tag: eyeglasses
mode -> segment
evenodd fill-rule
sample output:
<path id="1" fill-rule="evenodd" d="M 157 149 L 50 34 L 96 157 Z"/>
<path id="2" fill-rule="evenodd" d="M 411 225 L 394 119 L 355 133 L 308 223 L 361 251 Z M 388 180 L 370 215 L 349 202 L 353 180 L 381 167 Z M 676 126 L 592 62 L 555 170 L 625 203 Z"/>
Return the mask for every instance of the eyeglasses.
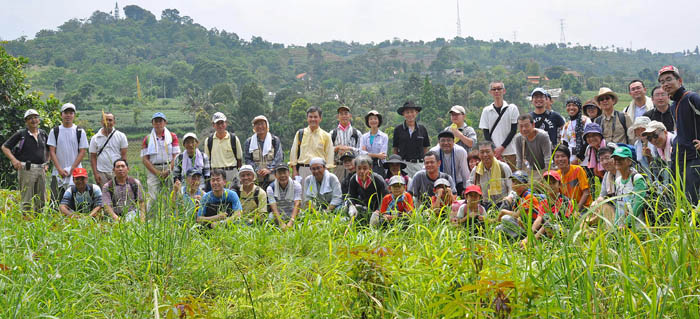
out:
<path id="1" fill-rule="evenodd" d="M 605 96 L 602 96 L 597 99 L 600 103 L 602 101 L 611 100 L 612 98 L 612 97 L 608 95 L 603 95 Z"/>
<path id="2" fill-rule="evenodd" d="M 489 90 L 494 91 L 500 91 L 504 89 L 505 88 L 499 87 L 495 87 L 497 88 L 492 88 Z"/>
<path id="3" fill-rule="evenodd" d="M 643 135 L 646 136 L 647 140 L 652 141 L 660 136 L 657 135 L 659 134 L 653 133 L 650 133 Z"/>

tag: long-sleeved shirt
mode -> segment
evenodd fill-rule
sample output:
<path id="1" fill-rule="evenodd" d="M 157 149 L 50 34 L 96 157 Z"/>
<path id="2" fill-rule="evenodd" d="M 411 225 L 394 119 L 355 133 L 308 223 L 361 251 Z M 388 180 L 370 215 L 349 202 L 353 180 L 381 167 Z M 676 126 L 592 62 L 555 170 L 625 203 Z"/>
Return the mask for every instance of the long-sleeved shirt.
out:
<path id="1" fill-rule="evenodd" d="M 349 185 L 349 192 L 348 196 L 350 201 L 354 204 L 368 207 L 371 211 L 378 210 L 380 207 L 381 201 L 388 192 L 383 178 L 379 175 L 375 173 L 371 173 L 370 182 L 364 187 L 357 181 L 357 175 L 354 175 Z"/>
<path id="2" fill-rule="evenodd" d="M 552 146 L 549 137 L 548 133 L 540 129 L 536 129 L 537 133 L 534 139 L 531 141 L 526 138 L 520 133 L 515 137 L 514 142 L 516 149 L 516 168 L 519 170 L 526 170 L 525 160 L 528 162 L 530 170 L 542 170 L 547 168 L 550 161 L 551 151 Z"/>
<path id="3" fill-rule="evenodd" d="M 183 171 L 183 157 L 187 160 L 192 162 L 191 167 L 199 169 L 202 171 L 202 178 L 200 182 L 200 188 L 205 186 L 205 179 L 208 179 L 210 175 L 210 162 L 207 155 L 201 151 L 203 162 L 201 166 L 197 166 L 195 162 L 196 155 L 191 158 L 188 154 L 186 150 L 185 152 L 178 154 L 174 160 L 174 164 L 172 176 L 174 181 L 184 181 L 186 178 L 186 172 Z M 197 149 L 196 152 L 200 152 Z"/>
<path id="4" fill-rule="evenodd" d="M 276 166 L 283 162 L 284 155 L 279 137 L 275 136 L 268 132 L 267 134 L 271 134 L 271 148 L 266 154 L 262 154 L 263 151 L 264 139 L 257 139 L 258 143 L 258 147 L 256 150 L 250 151 L 252 136 L 247 139 L 244 143 L 244 155 L 245 163 L 252 166 L 257 171 L 262 168 L 266 168 L 272 171 L 274 170 Z"/>
<path id="5" fill-rule="evenodd" d="M 341 184 L 336 176 L 326 170 L 323 177 L 322 181 L 318 182 L 313 175 L 307 176 L 304 182 L 302 192 L 303 190 L 303 202 L 306 203 L 313 199 L 318 200 L 326 204 L 335 206 L 337 209 L 342 203 L 342 195 Z M 324 182 L 327 183 L 327 188 L 323 188 Z"/>
<path id="6" fill-rule="evenodd" d="M 462 183 L 467 183 L 469 176 L 468 154 L 466 150 L 460 146 L 455 144 L 451 153 L 447 153 L 442 151 L 439 146 L 435 146 L 430 150 L 439 154 L 441 162 L 440 167 L 440 171 L 449 175 L 450 175 L 457 184 Z"/>
<path id="7" fill-rule="evenodd" d="M 700 95 L 694 92 L 687 91 L 684 87 L 680 87 L 671 98 L 674 101 L 670 108 L 676 122 L 676 138 L 673 145 L 674 152 L 673 159 L 677 153 L 679 158 L 684 164 L 686 159 L 688 161 L 698 158 L 698 151 L 694 148 L 693 140 L 700 139 L 700 115 L 696 112 L 700 111 Z"/>
<path id="8" fill-rule="evenodd" d="M 606 141 L 614 143 L 620 143 L 631 144 L 634 140 L 634 136 L 628 135 L 628 129 L 633 123 L 630 117 L 624 113 L 615 111 L 609 116 L 603 114 L 594 121 L 601 126 L 603 133 L 603 137 Z M 625 125 L 622 125 L 621 118 L 625 118 Z"/>
<path id="9" fill-rule="evenodd" d="M 315 157 L 323 158 L 326 162 L 328 168 L 334 168 L 334 149 L 330 134 L 320 128 L 320 127 L 313 131 L 309 127 L 303 128 L 303 136 L 300 144 L 299 141 L 299 132 L 296 132 L 290 153 L 290 164 L 293 166 L 300 164 L 308 165 L 311 159 Z"/>
<path id="10" fill-rule="evenodd" d="M 641 216 L 648 186 L 642 175 L 633 170 L 631 171 L 627 179 L 623 180 L 621 175 L 618 175 L 615 180 L 616 211 L 615 218 L 615 223 L 618 225 L 625 224 L 630 225 L 634 219 L 631 216 L 644 220 L 643 216 Z"/>
<path id="11" fill-rule="evenodd" d="M 360 142 L 360 149 L 362 154 L 369 154 L 367 153 L 377 154 L 381 153 L 388 154 L 388 137 L 383 131 L 378 131 L 374 138 L 371 137 L 371 132 L 368 132 L 362 135 Z"/>

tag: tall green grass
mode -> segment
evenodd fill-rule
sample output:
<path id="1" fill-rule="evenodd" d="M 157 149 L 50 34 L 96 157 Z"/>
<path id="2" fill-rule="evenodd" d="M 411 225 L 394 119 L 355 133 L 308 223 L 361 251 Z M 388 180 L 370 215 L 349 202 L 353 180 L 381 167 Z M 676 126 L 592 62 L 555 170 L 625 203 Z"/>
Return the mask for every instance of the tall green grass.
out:
<path id="1" fill-rule="evenodd" d="M 252 227 L 236 225 L 210 230 L 195 227 L 192 217 L 172 213 L 178 205 L 164 200 L 169 194 L 162 194 L 161 205 L 154 206 L 146 223 L 111 223 L 89 219 L 67 220 L 53 212 L 24 217 L 14 201 L 4 200 L 0 224 L 0 318 L 134 318 L 155 317 L 155 310 L 163 318 L 195 317 L 228 318 L 364 318 L 564 317 L 585 318 L 698 318 L 700 313 L 700 240 L 693 214 L 682 202 L 675 209 L 672 225 L 648 229 L 609 229 L 581 230 L 578 219 L 565 224 L 571 231 L 553 239 L 531 240 L 526 250 L 495 232 L 493 223 L 473 232 L 420 212 L 406 223 L 376 229 L 353 225 L 339 216 L 307 211 L 292 231 L 282 231 L 271 225 Z"/>

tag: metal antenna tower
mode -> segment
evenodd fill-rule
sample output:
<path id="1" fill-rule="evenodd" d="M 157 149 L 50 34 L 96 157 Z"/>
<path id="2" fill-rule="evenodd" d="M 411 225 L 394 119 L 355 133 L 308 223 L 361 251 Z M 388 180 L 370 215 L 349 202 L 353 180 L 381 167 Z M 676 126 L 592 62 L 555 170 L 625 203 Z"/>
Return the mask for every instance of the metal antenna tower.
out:
<path id="1" fill-rule="evenodd" d="M 560 30 L 561 28 L 560 37 L 560 43 L 566 43 L 566 40 L 564 30 L 564 19 L 560 19 Z"/>
<path id="2" fill-rule="evenodd" d="M 461 25 L 460 18 L 459 1 L 460 0 L 457 0 L 457 36 L 460 37 L 462 36 Z"/>

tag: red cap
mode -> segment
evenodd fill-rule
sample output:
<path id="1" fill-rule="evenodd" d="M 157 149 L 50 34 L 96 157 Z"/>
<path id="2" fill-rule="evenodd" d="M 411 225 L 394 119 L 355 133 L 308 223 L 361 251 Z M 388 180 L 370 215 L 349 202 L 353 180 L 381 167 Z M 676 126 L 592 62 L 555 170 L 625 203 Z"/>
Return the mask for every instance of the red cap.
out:
<path id="1" fill-rule="evenodd" d="M 550 170 L 543 173 L 543 178 L 549 177 L 553 177 L 554 178 L 558 181 L 561 182 L 561 175 L 558 171 L 552 170 Z"/>
<path id="2" fill-rule="evenodd" d="M 479 194 L 480 195 L 482 195 L 481 187 L 478 185 L 471 185 L 466 187 L 463 194 L 466 196 L 468 193 L 475 192 Z"/>
<path id="3" fill-rule="evenodd" d="M 661 68 L 658 72 L 658 76 L 660 77 L 663 73 L 672 72 L 678 76 L 679 78 L 680 76 L 680 74 L 679 69 L 672 65 L 668 65 Z"/>
<path id="4" fill-rule="evenodd" d="M 72 171 L 72 175 L 75 179 L 75 177 L 88 177 L 88 174 L 85 168 L 76 168 Z"/>

